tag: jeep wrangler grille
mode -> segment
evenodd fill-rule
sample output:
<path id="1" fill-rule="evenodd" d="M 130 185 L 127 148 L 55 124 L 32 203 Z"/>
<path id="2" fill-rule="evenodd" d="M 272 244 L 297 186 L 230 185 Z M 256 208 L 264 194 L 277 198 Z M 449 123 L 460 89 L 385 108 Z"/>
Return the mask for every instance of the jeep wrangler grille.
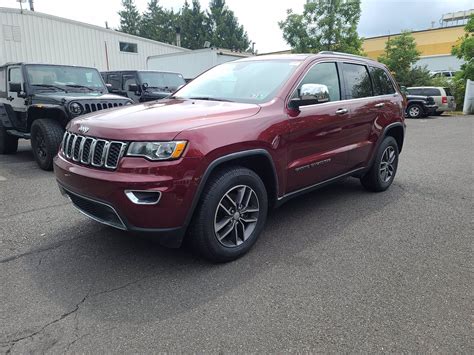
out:
<path id="1" fill-rule="evenodd" d="M 84 105 L 85 109 L 85 113 L 95 112 L 98 111 L 106 109 L 115 107 L 119 107 L 123 106 L 123 103 L 113 102 L 114 103 L 111 102 L 107 103 L 87 103 Z"/>
<path id="2" fill-rule="evenodd" d="M 61 145 L 61 149 L 65 157 L 70 160 L 86 165 L 90 165 L 99 168 L 116 169 L 120 159 L 123 155 L 126 149 L 127 143 L 118 141 L 111 141 L 82 136 L 67 132 L 66 131 Z"/>

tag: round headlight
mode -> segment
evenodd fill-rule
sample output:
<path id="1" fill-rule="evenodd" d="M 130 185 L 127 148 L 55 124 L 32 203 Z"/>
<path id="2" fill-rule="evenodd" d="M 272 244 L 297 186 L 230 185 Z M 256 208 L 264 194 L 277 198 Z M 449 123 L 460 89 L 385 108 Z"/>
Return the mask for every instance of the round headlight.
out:
<path id="1" fill-rule="evenodd" d="M 70 112 L 74 115 L 79 115 L 83 113 L 83 108 L 81 104 L 77 102 L 72 102 L 69 106 L 69 108 Z"/>

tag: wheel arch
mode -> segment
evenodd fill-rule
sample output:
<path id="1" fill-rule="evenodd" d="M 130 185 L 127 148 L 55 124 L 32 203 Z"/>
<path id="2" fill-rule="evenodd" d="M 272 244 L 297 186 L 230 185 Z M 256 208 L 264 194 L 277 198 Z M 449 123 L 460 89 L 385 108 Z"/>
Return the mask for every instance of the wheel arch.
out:
<path id="1" fill-rule="evenodd" d="M 395 123 L 390 125 L 385 129 L 385 131 L 383 137 L 384 138 L 388 136 L 392 137 L 396 140 L 399 152 L 399 154 L 402 150 L 404 141 L 405 131 L 403 124 L 399 123 Z"/>
<path id="2" fill-rule="evenodd" d="M 27 128 L 30 132 L 32 124 L 35 120 L 40 119 L 52 119 L 58 121 L 61 125 L 61 126 L 65 127 L 69 120 L 65 111 L 58 107 L 45 108 L 43 107 L 30 107 L 27 112 Z"/>
<path id="3" fill-rule="evenodd" d="M 277 202 L 278 190 L 278 178 L 273 160 L 269 152 L 265 149 L 253 149 L 249 150 L 231 153 L 213 160 L 207 167 L 203 175 L 199 184 L 186 219 L 186 227 L 188 226 L 194 214 L 196 206 L 200 199 L 204 188 L 210 176 L 222 169 L 232 166 L 239 166 L 248 168 L 255 172 L 262 180 L 267 190 L 269 206 L 273 206 Z"/>

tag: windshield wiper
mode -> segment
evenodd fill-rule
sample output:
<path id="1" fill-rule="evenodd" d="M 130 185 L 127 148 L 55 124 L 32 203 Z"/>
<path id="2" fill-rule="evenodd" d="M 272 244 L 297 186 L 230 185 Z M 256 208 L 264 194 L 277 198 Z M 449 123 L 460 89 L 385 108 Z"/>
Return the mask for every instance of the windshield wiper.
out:
<path id="1" fill-rule="evenodd" d="M 36 87 L 40 87 L 44 88 L 60 90 L 66 92 L 68 91 L 63 88 L 58 86 L 47 84 L 33 84 L 32 86 Z"/>
<path id="2" fill-rule="evenodd" d="M 102 92 L 102 90 L 92 88 L 87 86 L 75 84 L 69 84 L 65 85 L 68 87 L 79 88 L 84 88 L 89 90 L 90 91 L 98 91 Z"/>
<path id="3" fill-rule="evenodd" d="M 202 96 L 204 97 L 190 97 L 187 99 L 196 100 L 204 100 L 213 101 L 230 102 L 234 102 L 231 100 L 219 98 L 209 97 Z"/>

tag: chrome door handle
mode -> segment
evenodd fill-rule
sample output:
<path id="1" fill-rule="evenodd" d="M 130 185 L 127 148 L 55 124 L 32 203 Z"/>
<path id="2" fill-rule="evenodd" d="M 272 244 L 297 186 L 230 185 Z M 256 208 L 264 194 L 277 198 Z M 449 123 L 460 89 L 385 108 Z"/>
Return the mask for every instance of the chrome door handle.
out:
<path id="1" fill-rule="evenodd" d="M 335 113 L 340 115 L 342 114 L 346 114 L 348 111 L 348 109 L 344 108 L 343 108 L 336 110 L 336 112 Z"/>
<path id="2" fill-rule="evenodd" d="M 385 103 L 377 103 L 379 104 L 375 104 L 374 107 L 377 108 L 381 108 L 385 106 Z"/>

